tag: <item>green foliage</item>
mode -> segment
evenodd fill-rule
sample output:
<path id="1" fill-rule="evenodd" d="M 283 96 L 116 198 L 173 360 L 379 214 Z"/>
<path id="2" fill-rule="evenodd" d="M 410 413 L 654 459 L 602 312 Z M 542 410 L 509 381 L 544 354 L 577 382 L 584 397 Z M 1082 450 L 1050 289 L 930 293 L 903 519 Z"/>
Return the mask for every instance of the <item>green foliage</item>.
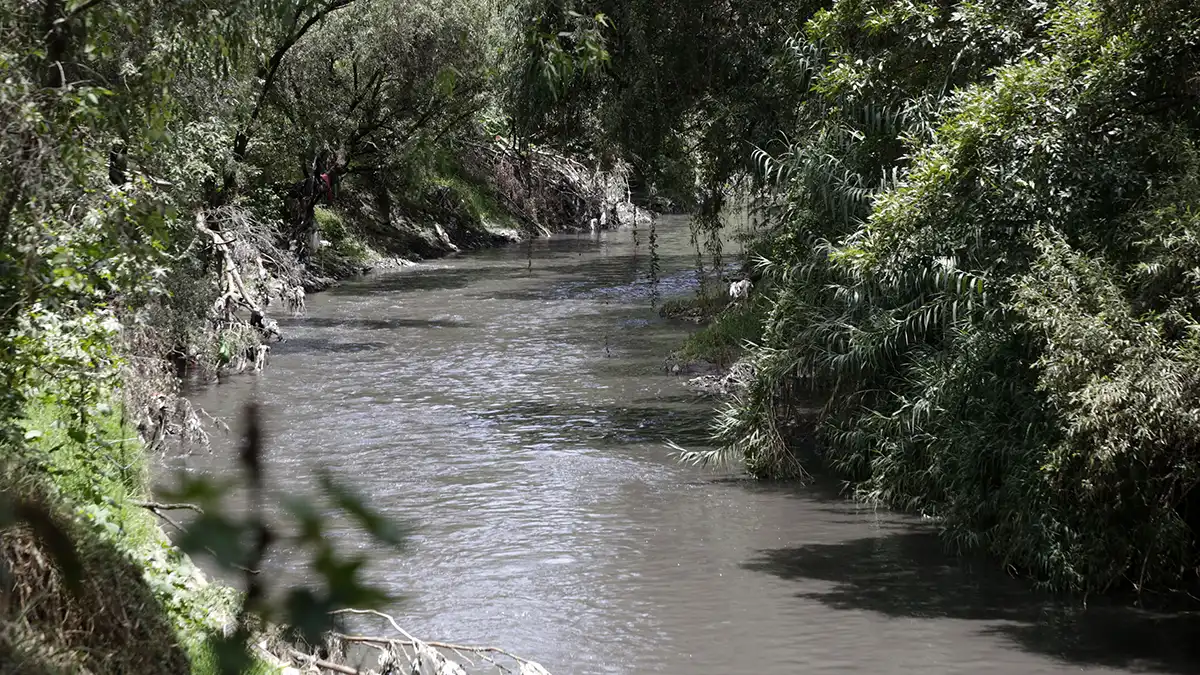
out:
<path id="1" fill-rule="evenodd" d="M 6 592 L 11 600 L 4 608 L 0 651 L 15 650 L 27 661 L 21 672 L 32 671 L 156 673 L 165 668 L 175 671 L 187 669 L 187 659 L 179 637 L 150 588 L 142 567 L 129 556 L 109 520 L 86 518 L 86 514 L 72 513 L 73 508 L 44 477 L 19 464 L 8 463 L 0 477 L 0 490 L 5 502 L 23 503 L 17 523 L 6 520 L 0 531 L 0 556 L 5 568 Z"/>
<path id="2" fill-rule="evenodd" d="M 801 73 L 795 141 L 783 152 L 758 152 L 759 171 L 773 184 L 767 274 L 773 296 L 761 342 L 751 352 L 756 376 L 745 396 L 723 411 L 716 427 L 726 459 L 741 458 L 759 476 L 797 475 L 800 452 L 780 430 L 798 403 L 818 393 L 827 403 L 819 423 L 823 463 L 855 483 L 859 496 L 935 517 L 951 541 L 964 548 L 983 548 L 1058 588 L 1082 589 L 1173 584 L 1194 574 L 1197 550 L 1187 500 L 1195 485 L 1200 394 L 1195 373 L 1200 312 L 1195 295 L 1198 115 L 1185 84 L 1196 63 L 1190 52 L 1170 46 L 1200 43 L 1200 16 L 1191 5 L 1079 2 L 1045 5 L 965 2 L 946 5 L 838 0 L 806 14 L 807 24 L 792 40 L 790 73 Z"/>
<path id="3" fill-rule="evenodd" d="M 192 675 L 224 675 L 219 656 L 219 646 L 213 644 L 213 639 L 211 638 L 203 642 L 197 643 L 189 649 L 189 654 Z M 277 675 L 280 670 L 260 660 L 252 660 L 248 667 L 237 675 Z"/>
<path id="4" fill-rule="evenodd" d="M 276 164 L 277 148 L 303 143 L 385 147 L 387 163 L 402 157 L 401 135 L 412 121 L 428 117 L 430 139 L 463 111 L 441 104 L 453 97 L 474 101 L 454 83 L 427 73 L 448 49 L 406 53 L 426 60 L 424 70 L 402 66 L 387 50 L 417 33 L 390 29 L 384 3 L 366 3 L 393 42 L 361 42 L 381 51 L 355 52 L 389 76 L 380 99 L 364 97 L 358 115 L 342 119 L 307 102 L 304 128 L 283 114 L 289 103 L 275 83 L 288 82 L 288 95 L 302 90 L 305 80 L 284 78 L 280 68 L 294 61 L 305 68 L 337 48 L 340 26 L 324 20 L 348 3 L 287 0 L 214 4 L 205 2 L 47 3 L 0 3 L 0 148 L 5 161 L 0 168 L 0 443 L 8 470 L 51 504 L 87 574 L 115 581 L 110 591 L 131 597 L 123 621 L 147 633 L 121 657 L 154 661 L 160 647 L 172 656 L 158 658 L 154 668 L 179 669 L 180 644 L 201 645 L 238 616 L 239 594 L 206 582 L 184 552 L 171 545 L 140 500 L 146 498 L 145 458 L 138 431 L 125 420 L 126 404 L 141 396 L 170 396 L 174 382 L 138 379 L 165 369 L 154 363 L 168 354 L 216 364 L 234 364 L 260 339 L 246 323 L 219 316 L 214 308 L 230 263 L 196 225 L 195 215 L 223 202 L 242 201 L 209 219 L 218 229 L 257 244 L 270 239 L 284 207 L 275 190 L 298 174 L 302 164 Z M 344 561 L 327 549 L 317 560 L 334 580 L 318 608 L 376 597 L 354 580 L 360 561 Z M 78 614 L 61 588 L 40 589 L 52 608 L 69 607 L 37 630 L 49 635 Z M 103 653 L 107 632 L 90 625 L 77 629 L 85 643 L 67 641 L 60 646 Z M 426 32 L 458 35 L 452 18 L 430 24 L 439 8 L 426 8 Z M 252 263 L 249 244 L 229 243 L 237 264 Z M 263 233 L 226 217 L 241 213 L 257 214 Z M 442 92 L 434 110 L 411 106 L 433 89 Z M 315 101 L 344 100 L 342 95 L 313 91 Z M 4 517 L 6 534 L 29 520 Z M 146 417 L 141 408 L 128 410 L 132 420 Z M 5 498 L 17 488 L 5 483 Z M 354 506 L 345 494 L 337 503 Z M 46 669 L 58 662 L 42 657 Z"/>
<path id="5" fill-rule="evenodd" d="M 271 545 L 285 536 L 267 525 L 265 513 L 266 498 L 261 429 L 256 406 L 247 408 L 247 429 L 239 456 L 250 501 L 250 511 L 241 517 L 228 513 L 224 501 L 231 484 L 205 477 L 181 476 L 170 498 L 199 506 L 203 513 L 189 525 L 178 546 L 189 553 L 205 553 L 230 573 L 243 572 L 247 589 L 236 629 L 230 634 L 212 635 L 207 644 L 220 674 L 237 675 L 254 666 L 250 645 L 257 624 L 277 622 L 308 644 L 319 644 L 326 632 L 339 626 L 335 612 L 344 608 L 375 609 L 391 599 L 379 589 L 364 583 L 359 574 L 367 561 L 365 554 L 342 554 L 325 534 L 330 512 L 342 514 L 377 541 L 399 551 L 406 543 L 409 530 L 376 514 L 359 495 L 327 473 L 320 473 L 320 483 L 330 508 L 322 508 L 315 499 L 288 495 L 281 500 L 283 509 L 293 522 L 286 536 L 295 548 L 310 552 L 309 568 L 321 578 L 320 586 L 290 588 L 281 601 L 269 600 L 265 584 L 257 573 Z"/>
<path id="6" fill-rule="evenodd" d="M 570 0 L 537 1 L 516 5 L 510 20 L 516 44 L 510 46 L 502 77 L 505 86 L 500 100 L 508 119 L 507 136 L 515 139 L 520 147 L 532 141 L 545 140 L 568 130 L 559 114 L 564 110 L 570 110 L 576 122 L 584 111 L 564 104 L 566 100 L 579 100 L 578 90 L 591 91 L 609 58 L 606 33 L 614 26 L 603 12 L 585 14 L 577 11 Z"/>
<path id="7" fill-rule="evenodd" d="M 482 225 L 518 231 L 521 229 L 521 224 L 511 210 L 505 206 L 491 189 L 476 177 L 470 175 L 458 165 L 442 166 L 440 171 L 431 181 L 434 186 L 448 188 L 464 207 L 471 218 Z"/>
<path id="8" fill-rule="evenodd" d="M 1031 5 L 984 1 L 932 5 L 899 0 L 831 0 L 714 7 L 589 3 L 586 9 L 612 17 L 608 68 L 555 100 L 557 120 L 543 123 L 544 130 L 584 128 L 590 150 L 630 157 L 643 175 L 695 209 L 697 265 L 720 264 L 719 230 L 731 179 L 750 169 L 765 186 L 754 209 L 766 217 L 762 336 L 749 352 L 755 375 L 747 390 L 721 413 L 715 427 L 723 459 L 740 461 L 763 478 L 803 475 L 802 449 L 785 429 L 814 396 L 827 401 L 819 421 L 822 452 L 805 460 L 830 467 L 855 484 L 859 496 L 936 517 L 951 541 L 965 548 L 984 548 L 1059 588 L 1102 589 L 1124 581 L 1136 587 L 1176 583 L 1196 567 L 1195 455 L 1197 306 L 1195 73 L 1200 16 L 1190 3 L 1069 2 Z M 720 321 L 691 339 L 684 351 L 717 355 L 742 329 L 739 321 Z M 558 4 L 535 9 L 552 21 Z"/>
<path id="9" fill-rule="evenodd" d="M 230 589 L 209 585 L 192 562 L 164 537 L 153 514 L 137 503 L 146 497 L 148 476 L 144 451 L 136 430 L 126 424 L 121 413 L 110 403 L 101 404 L 101 411 L 87 421 L 86 434 L 70 423 L 76 409 L 64 398 L 56 398 L 54 388 L 47 387 L 32 398 L 23 421 L 32 465 L 28 470 L 46 478 L 45 490 L 72 507 L 78 520 L 88 526 L 95 537 L 134 560 L 144 572 L 146 583 L 183 639 L 193 640 L 231 620 L 237 596 Z"/>
<path id="10" fill-rule="evenodd" d="M 806 3 L 763 0 L 733 4 L 715 1 L 687 2 L 589 0 L 567 4 L 558 0 L 529 2 L 527 23 L 533 35 L 577 35 L 581 26 L 597 31 L 602 43 L 604 67 L 563 81 L 564 90 L 542 93 L 535 87 L 549 79 L 544 73 L 554 69 L 543 42 L 532 38 L 518 51 L 524 68 L 516 86 L 509 85 L 519 134 L 586 151 L 603 160 L 618 156 L 629 159 L 642 177 L 672 199 L 690 208 L 712 198 L 730 178 L 750 168 L 749 147 L 768 147 L 793 120 L 792 74 L 775 66 L 784 54 L 784 38 L 797 26 L 796 13 Z"/>
<path id="11" fill-rule="evenodd" d="M 315 224 L 320 237 L 329 243 L 316 251 L 311 260 L 311 265 L 317 273 L 336 278 L 347 277 L 359 272 L 371 261 L 374 255 L 348 228 L 339 213 L 319 207 L 314 210 Z"/>
<path id="12" fill-rule="evenodd" d="M 674 357 L 686 361 L 706 361 L 722 367 L 729 367 L 744 353 L 748 345 L 756 341 L 761 334 L 763 320 L 766 314 L 763 302 L 757 298 L 751 302 L 724 307 L 724 301 L 697 299 L 690 302 L 692 306 L 716 308 L 719 312 L 708 323 L 688 337 L 677 351 Z M 678 310 L 664 305 L 663 312 L 669 314 Z M 700 296 L 705 299 L 711 296 Z"/>

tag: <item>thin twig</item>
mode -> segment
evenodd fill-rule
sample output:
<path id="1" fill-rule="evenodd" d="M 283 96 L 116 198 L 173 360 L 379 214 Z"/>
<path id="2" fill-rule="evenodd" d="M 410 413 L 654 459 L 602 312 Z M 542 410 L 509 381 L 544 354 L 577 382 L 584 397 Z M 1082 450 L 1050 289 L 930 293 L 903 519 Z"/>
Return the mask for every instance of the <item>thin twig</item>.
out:
<path id="1" fill-rule="evenodd" d="M 146 502 L 141 502 L 133 501 L 134 504 L 148 509 L 155 515 L 163 520 L 182 533 L 186 533 L 186 529 L 173 519 L 164 513 L 163 510 L 170 508 L 194 510 L 201 514 L 204 512 L 198 507 L 190 504 L 162 505 Z M 253 569 L 231 563 L 231 567 L 247 574 L 257 575 L 261 573 L 261 570 Z M 220 558 L 209 546 L 203 549 L 216 559 Z"/>
<path id="2" fill-rule="evenodd" d="M 392 616 L 376 610 L 345 609 L 332 612 L 331 614 L 347 614 L 370 615 L 386 619 L 397 632 L 404 636 L 405 640 L 390 638 L 363 636 L 353 636 L 336 633 L 332 635 L 345 642 L 372 645 L 400 646 L 402 648 L 412 647 L 417 650 L 422 646 L 453 651 L 465 657 L 465 653 L 475 654 L 505 672 L 509 670 L 486 654 L 498 654 L 511 659 L 521 666 L 535 663 L 500 648 L 487 646 L 481 647 L 434 641 L 419 640 L 402 628 Z"/>
<path id="3" fill-rule="evenodd" d="M 131 500 L 132 504 L 154 511 L 159 510 L 190 510 L 202 514 L 204 513 L 203 509 L 197 505 L 186 503 L 179 503 L 171 504 L 137 500 Z"/>
<path id="4" fill-rule="evenodd" d="M 330 613 L 335 615 L 342 614 L 373 615 L 388 620 L 394 629 L 414 643 L 420 643 L 420 641 L 402 628 L 392 616 L 376 610 L 368 610 L 348 608 L 347 609 L 337 610 Z"/>
<path id="5" fill-rule="evenodd" d="M 172 526 L 177 530 L 182 533 L 187 531 L 177 522 L 165 514 L 158 510 L 150 507 L 151 512 Z"/>
<path id="6" fill-rule="evenodd" d="M 393 644 L 414 647 L 424 645 L 436 648 L 471 653 L 479 655 L 490 653 L 500 654 L 520 663 L 525 663 L 529 661 L 500 648 L 487 646 L 479 647 L 435 641 L 419 640 L 405 633 L 409 639 L 402 640 L 394 638 L 366 636 L 358 636 L 339 634 L 333 634 L 338 638 L 350 643 L 358 643 L 371 645 L 386 644 Z M 363 611 L 359 610 L 354 613 Z"/>

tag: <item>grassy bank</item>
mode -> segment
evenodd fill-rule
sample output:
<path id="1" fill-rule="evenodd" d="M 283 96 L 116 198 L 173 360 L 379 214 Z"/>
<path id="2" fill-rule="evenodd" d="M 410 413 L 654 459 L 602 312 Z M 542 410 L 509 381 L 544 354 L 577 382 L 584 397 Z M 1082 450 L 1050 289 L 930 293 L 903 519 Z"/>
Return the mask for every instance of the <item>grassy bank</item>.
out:
<path id="1" fill-rule="evenodd" d="M 670 357 L 672 362 L 683 364 L 698 362 L 705 362 L 722 369 L 728 368 L 746 353 L 748 344 L 759 340 L 766 311 L 765 300 L 756 295 L 741 303 L 730 303 L 726 294 L 708 294 L 669 299 L 659 312 L 664 317 L 695 322 L 701 325 L 699 329 L 691 333 Z"/>
<path id="2" fill-rule="evenodd" d="M 64 540 L 45 536 L 45 522 L 6 530 L 0 541 L 18 602 L 6 604 L 0 662 L 9 664 L 7 672 L 119 672 L 124 673 L 213 672 L 206 642 L 233 622 L 240 601 L 237 592 L 208 582 L 190 559 L 169 541 L 158 518 L 142 505 L 149 499 L 147 459 L 136 429 L 124 421 L 115 394 L 102 398 L 96 414 L 80 420 L 77 407 L 57 402 L 55 392 L 41 388 L 29 398 L 21 424 L 27 444 L 4 467 L 2 492 L 14 501 L 38 505 Z"/>

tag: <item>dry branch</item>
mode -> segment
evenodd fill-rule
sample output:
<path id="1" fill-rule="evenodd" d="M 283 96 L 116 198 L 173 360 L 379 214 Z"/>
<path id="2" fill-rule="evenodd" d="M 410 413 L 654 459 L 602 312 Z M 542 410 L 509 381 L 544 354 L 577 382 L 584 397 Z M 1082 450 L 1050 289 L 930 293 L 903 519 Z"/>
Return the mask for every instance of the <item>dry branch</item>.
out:
<path id="1" fill-rule="evenodd" d="M 471 154 L 481 178 L 489 183 L 504 204 L 526 222 L 546 232 L 568 228 L 581 228 L 603 229 L 635 224 L 648 219 L 649 214 L 631 203 L 629 185 L 629 168 L 621 164 L 608 171 L 589 167 L 570 157 L 543 149 L 531 148 L 521 152 L 509 146 L 490 144 L 469 144 Z"/>
<path id="2" fill-rule="evenodd" d="M 470 654 L 505 672 L 515 672 L 519 675 L 550 675 L 540 664 L 497 647 L 464 645 L 446 642 L 420 640 L 406 630 L 390 615 L 375 610 L 343 609 L 332 613 L 376 616 L 386 620 L 400 637 L 348 635 L 332 632 L 329 637 L 348 643 L 361 644 L 378 648 L 383 654 L 381 663 L 390 668 L 402 667 L 404 671 L 422 675 L 454 675 L 467 673 L 461 665 L 448 659 L 439 650 L 453 652 L 473 666 Z M 320 660 L 288 647 L 285 653 L 296 662 L 310 664 L 335 672 L 350 675 L 368 675 L 363 671 L 344 665 Z M 511 661 L 507 666 L 495 657 L 502 657 Z"/>
<path id="3" fill-rule="evenodd" d="M 265 311 L 248 289 L 239 267 L 239 250 L 244 262 L 252 263 L 248 272 L 257 274 L 260 281 L 267 279 L 268 275 L 263 264 L 260 247 L 253 244 L 240 246 L 236 251 L 234 245 L 239 238 L 224 231 L 218 231 L 208 226 L 206 213 L 201 211 L 196 214 L 196 229 L 209 238 L 222 258 L 220 296 L 213 306 L 213 311 L 224 314 L 225 320 L 234 322 L 234 305 L 241 305 L 250 311 L 249 326 L 257 331 L 265 340 L 273 337 L 282 339 L 276 322 L 268 318 Z M 255 373 L 261 371 L 266 365 L 269 349 L 264 344 L 255 347 L 250 355 Z M 242 225 L 241 230 L 247 234 L 252 230 L 236 212 L 226 212 L 231 221 Z M 246 355 L 242 355 L 240 370 L 244 368 Z M 267 302 L 271 298 L 268 291 Z"/>
<path id="4" fill-rule="evenodd" d="M 361 671 L 355 668 L 320 659 L 306 654 L 296 649 L 288 649 L 287 652 L 291 658 L 301 663 L 314 665 L 318 668 L 346 675 L 360 675 Z"/>
<path id="5" fill-rule="evenodd" d="M 425 645 L 438 649 L 443 649 L 463 653 L 469 653 L 481 655 L 490 653 L 505 656 L 519 663 L 528 663 L 529 661 L 503 649 L 489 646 L 477 646 L 465 645 L 436 641 L 425 641 L 414 639 L 403 639 L 369 636 L 359 636 L 334 633 L 335 637 L 348 643 L 352 643 L 389 646 L 395 645 L 411 647 L 418 647 Z"/>
<path id="6" fill-rule="evenodd" d="M 186 529 L 176 521 L 164 512 L 170 510 L 192 510 L 203 515 L 203 510 L 198 506 L 190 504 L 161 504 L 153 502 L 148 502 L 133 500 L 132 504 L 145 508 L 181 533 L 185 533 Z M 246 573 L 256 575 L 262 572 L 234 564 L 233 568 Z M 217 553 L 208 547 L 204 547 L 207 552 L 215 558 L 218 558 Z"/>
<path id="7" fill-rule="evenodd" d="M 262 316 L 262 311 L 247 290 L 239 272 L 230 247 L 232 240 L 227 240 L 218 232 L 207 227 L 206 214 L 201 210 L 196 217 L 196 226 L 199 231 L 211 238 L 216 248 L 222 255 L 224 280 L 222 297 L 218 302 L 218 306 L 223 305 L 229 301 L 235 299 L 250 309 L 252 313 Z M 237 292 L 236 298 L 234 294 L 235 288 Z"/>
<path id="8" fill-rule="evenodd" d="M 133 500 L 131 503 L 137 506 L 143 507 L 153 511 L 158 510 L 191 510 L 203 514 L 202 508 L 194 504 L 182 503 L 161 503 L 150 501 Z"/>

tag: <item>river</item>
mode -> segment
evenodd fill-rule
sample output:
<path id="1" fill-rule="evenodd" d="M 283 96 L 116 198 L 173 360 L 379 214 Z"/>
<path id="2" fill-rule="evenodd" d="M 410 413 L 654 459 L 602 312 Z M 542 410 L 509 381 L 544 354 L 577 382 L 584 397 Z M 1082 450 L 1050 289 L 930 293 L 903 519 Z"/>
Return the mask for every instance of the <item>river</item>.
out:
<path id="1" fill-rule="evenodd" d="M 325 467 L 359 490 L 382 513 L 418 526 L 406 553 L 375 550 L 368 577 L 402 599 L 389 611 L 421 637 L 500 646 L 540 662 L 556 675 L 659 673 L 697 674 L 1195 672 L 1195 621 L 1188 615 L 1158 615 L 1125 607 L 1052 600 L 997 570 L 994 562 L 960 560 L 943 553 L 933 533 L 909 517 L 848 504 L 829 489 L 761 484 L 676 463 L 663 441 L 702 444 L 712 405 L 689 395 L 680 377 L 664 372 L 663 360 L 687 333 L 688 325 L 661 319 L 651 305 L 650 258 L 644 229 L 635 248 L 631 231 L 562 236 L 374 275 L 310 297 L 307 317 L 281 322 L 290 340 L 277 346 L 265 374 L 237 377 L 197 392 L 192 400 L 214 415 L 235 419 L 240 406 L 255 393 L 266 403 L 269 483 L 280 493 L 312 492 L 314 467 Z M 685 220 L 659 220 L 660 294 L 686 294 L 696 281 Z M 213 451 L 166 458 L 157 478 L 167 482 L 175 469 L 219 473 L 231 467 L 231 439 L 216 436 Z M 295 552 L 277 546 L 266 565 L 276 586 L 307 579 Z M 347 525 L 331 533 L 349 549 L 366 545 Z"/>

